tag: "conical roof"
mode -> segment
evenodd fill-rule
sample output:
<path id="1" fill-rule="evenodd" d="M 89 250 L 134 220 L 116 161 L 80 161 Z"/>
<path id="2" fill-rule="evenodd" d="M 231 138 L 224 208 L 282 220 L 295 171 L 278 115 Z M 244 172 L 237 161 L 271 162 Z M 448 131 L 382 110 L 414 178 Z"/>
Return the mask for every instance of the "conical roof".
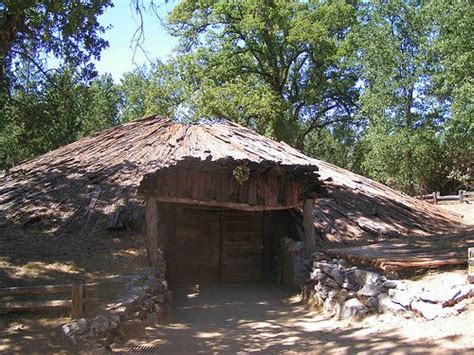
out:
<path id="1" fill-rule="evenodd" d="M 0 191 L 0 223 L 47 225 L 55 227 L 76 226 L 80 228 L 90 225 L 115 227 L 139 218 L 141 202 L 136 196 L 138 186 L 145 175 L 186 160 L 227 164 L 231 161 L 240 163 L 279 166 L 288 170 L 301 169 L 309 172 L 318 170 L 316 164 L 303 154 L 284 143 L 273 141 L 247 128 L 224 120 L 188 125 L 173 122 L 165 118 L 152 116 L 97 133 L 23 163 L 11 169 L 3 179 Z"/>

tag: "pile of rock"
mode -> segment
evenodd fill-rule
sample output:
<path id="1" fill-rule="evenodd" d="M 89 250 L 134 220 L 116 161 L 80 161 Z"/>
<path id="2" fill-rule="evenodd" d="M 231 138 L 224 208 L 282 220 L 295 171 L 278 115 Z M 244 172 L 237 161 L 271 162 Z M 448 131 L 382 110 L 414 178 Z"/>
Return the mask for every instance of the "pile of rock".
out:
<path id="1" fill-rule="evenodd" d="M 410 290 L 409 286 L 402 280 L 391 280 L 381 274 L 349 265 L 347 261 L 342 259 L 333 259 L 323 253 L 315 252 L 308 259 L 301 256 L 295 258 L 295 268 L 300 273 L 297 277 L 302 284 L 303 296 L 312 306 L 323 309 L 328 313 L 337 317 L 358 320 L 371 313 L 394 313 L 401 314 L 413 311 L 428 319 L 432 319 L 439 316 L 451 316 L 463 311 L 466 307 L 466 302 L 460 302 L 468 297 L 474 297 L 474 285 L 468 285 L 456 286 L 444 292 L 437 292 Z"/>
<path id="2" fill-rule="evenodd" d="M 474 297 L 474 285 L 464 284 L 448 286 L 444 289 L 439 289 L 433 290 L 422 288 L 417 288 L 412 286 L 401 280 L 396 283 L 397 287 L 390 290 L 388 294 L 391 302 L 399 306 L 398 312 L 402 313 L 408 311 L 414 312 L 429 320 L 439 317 L 447 317 L 456 315 L 464 311 L 467 307 L 469 302 L 469 298 Z"/>
<path id="3" fill-rule="evenodd" d="M 168 289 L 167 284 L 152 268 L 141 275 L 130 275 L 120 277 L 129 279 L 118 302 L 107 305 L 102 313 L 91 319 L 78 319 L 62 326 L 63 335 L 70 337 L 75 343 L 79 341 L 87 343 L 95 349 L 99 348 L 110 349 L 111 344 L 124 342 L 129 338 L 140 335 L 144 330 L 146 325 L 165 322 L 168 316 L 171 300 L 171 293 Z"/>

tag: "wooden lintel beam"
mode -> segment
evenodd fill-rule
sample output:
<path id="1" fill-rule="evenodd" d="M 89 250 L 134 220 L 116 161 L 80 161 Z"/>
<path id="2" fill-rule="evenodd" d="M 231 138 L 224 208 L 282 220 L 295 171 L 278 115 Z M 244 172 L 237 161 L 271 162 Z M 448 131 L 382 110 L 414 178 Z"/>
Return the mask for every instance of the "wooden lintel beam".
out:
<path id="1" fill-rule="evenodd" d="M 220 201 L 215 201 L 211 200 L 207 201 L 176 197 L 166 196 L 156 196 L 152 197 L 156 202 L 173 203 L 183 204 L 204 206 L 219 207 L 227 208 L 239 210 L 252 211 L 261 211 L 280 210 L 296 208 L 301 207 L 303 204 L 302 200 L 300 203 L 294 204 L 275 206 L 255 205 L 251 205 L 243 203 L 239 203 Z M 141 195 L 138 197 L 147 201 L 151 198 L 149 196 Z"/>

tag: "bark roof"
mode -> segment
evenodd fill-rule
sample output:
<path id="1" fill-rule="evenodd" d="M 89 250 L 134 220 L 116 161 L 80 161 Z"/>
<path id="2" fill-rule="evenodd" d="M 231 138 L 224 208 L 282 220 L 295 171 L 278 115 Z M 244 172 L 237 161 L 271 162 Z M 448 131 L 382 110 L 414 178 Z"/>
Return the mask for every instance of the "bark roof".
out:
<path id="1" fill-rule="evenodd" d="M 187 162 L 221 164 L 226 165 L 240 163 L 286 169 L 290 171 L 299 170 L 307 173 L 317 171 L 313 178 L 322 180 L 330 195 L 316 200 L 314 211 L 315 227 L 330 241 L 359 240 L 376 236 L 425 235 L 436 232 L 448 231 L 460 224 L 460 219 L 433 206 L 407 196 L 384 185 L 322 161 L 312 159 L 287 145 L 264 137 L 251 130 L 227 121 L 184 126 L 159 117 L 149 117 L 94 134 L 14 167 L 4 177 L 0 177 L 0 225 L 15 225 L 57 229 L 84 230 L 88 228 L 95 228 L 131 226 L 136 221 L 140 221 L 142 213 L 141 202 L 137 197 L 137 189 L 144 176 L 155 172 L 159 169 Z"/>
<path id="2" fill-rule="evenodd" d="M 313 212 L 315 227 L 328 242 L 343 243 L 373 242 L 400 237 L 425 237 L 437 234 L 453 233 L 466 227 L 460 218 L 436 206 L 417 199 L 370 179 L 320 160 L 313 159 L 314 163 L 318 165 L 320 178 L 325 184 L 325 188 L 328 192 L 328 196 L 316 199 Z"/>
<path id="3" fill-rule="evenodd" d="M 243 164 L 282 169 L 289 172 L 313 173 L 318 167 L 303 154 L 284 143 L 276 142 L 239 125 L 226 121 L 205 122 L 193 125 L 185 125 L 152 116 L 94 134 L 16 166 L 3 178 L 0 190 L 0 225 L 8 221 L 17 224 L 44 224 L 59 227 L 63 226 L 106 225 L 110 227 L 122 227 L 125 222 L 139 219 L 141 202 L 136 197 L 137 188 L 144 176 L 163 168 L 180 164 L 236 165 Z"/>

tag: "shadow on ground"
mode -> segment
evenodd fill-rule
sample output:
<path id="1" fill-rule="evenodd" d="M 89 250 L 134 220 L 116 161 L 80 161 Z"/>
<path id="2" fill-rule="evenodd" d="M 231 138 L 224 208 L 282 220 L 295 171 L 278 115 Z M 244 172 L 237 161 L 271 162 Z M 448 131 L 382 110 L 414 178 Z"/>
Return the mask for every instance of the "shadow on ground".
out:
<path id="1" fill-rule="evenodd" d="M 133 346 L 157 346 L 161 353 L 176 353 L 217 352 L 221 353 L 250 352 L 255 351 L 269 353 L 293 351 L 299 352 L 318 351 L 335 351 L 344 353 L 365 352 L 435 352 L 440 350 L 439 344 L 427 342 L 413 342 L 397 335 L 377 332 L 373 329 L 369 330 L 357 325 L 350 325 L 346 322 L 338 322 L 308 311 L 307 307 L 291 297 L 294 293 L 269 284 L 230 284 L 224 285 L 203 287 L 200 292 L 188 295 L 182 290 L 176 290 L 173 318 L 169 324 L 162 326 L 148 327 L 144 339 L 131 341 L 123 347 L 113 350 L 126 350 Z"/>

